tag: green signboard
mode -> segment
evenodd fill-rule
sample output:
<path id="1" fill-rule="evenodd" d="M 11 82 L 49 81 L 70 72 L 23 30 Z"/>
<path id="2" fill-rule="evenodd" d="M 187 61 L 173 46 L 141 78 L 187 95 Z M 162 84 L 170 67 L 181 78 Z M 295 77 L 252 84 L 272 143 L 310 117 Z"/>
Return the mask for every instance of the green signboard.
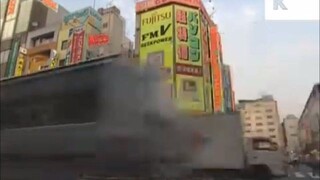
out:
<path id="1" fill-rule="evenodd" d="M 16 63 L 19 52 L 20 46 L 20 38 L 16 39 L 15 39 L 12 44 L 10 53 L 8 59 L 6 70 L 5 77 L 10 77 L 14 76 L 15 72 Z"/>

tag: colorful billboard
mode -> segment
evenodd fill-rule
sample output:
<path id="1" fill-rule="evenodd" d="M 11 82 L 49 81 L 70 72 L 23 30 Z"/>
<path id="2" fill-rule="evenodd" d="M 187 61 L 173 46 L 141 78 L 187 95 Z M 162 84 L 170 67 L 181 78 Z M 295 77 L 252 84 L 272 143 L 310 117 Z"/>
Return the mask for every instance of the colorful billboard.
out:
<path id="1" fill-rule="evenodd" d="M 218 27 L 214 26 L 210 28 L 210 42 L 211 48 L 210 46 L 211 52 L 210 54 L 211 56 L 212 78 L 213 80 L 213 102 L 214 112 L 222 112 L 223 110 L 223 103 L 222 86 L 222 82 L 221 69 L 219 61 L 219 52 L 218 37 L 218 33 L 217 28 Z"/>
<path id="2" fill-rule="evenodd" d="M 85 32 L 83 28 L 80 28 L 73 32 L 73 36 L 71 49 L 71 64 L 75 64 L 81 62 L 82 60 L 83 48 L 84 40 L 84 36 Z"/>
<path id="3" fill-rule="evenodd" d="M 170 96 L 172 96 L 174 86 L 173 85 L 173 50 L 173 6 L 166 6 L 158 9 L 146 12 L 141 14 L 141 20 L 140 25 L 141 29 L 140 36 L 140 66 L 150 65 L 157 66 L 163 74 L 164 79 L 168 84 L 168 88 L 170 92 L 171 90 Z"/>
<path id="4" fill-rule="evenodd" d="M 201 112 L 205 111 L 204 94 L 203 68 L 202 63 L 201 40 L 200 22 L 200 18 L 199 11 L 196 9 L 189 8 L 182 6 L 175 5 L 175 38 L 176 62 L 175 66 L 176 76 L 176 86 L 177 102 L 178 108 L 184 110 Z"/>

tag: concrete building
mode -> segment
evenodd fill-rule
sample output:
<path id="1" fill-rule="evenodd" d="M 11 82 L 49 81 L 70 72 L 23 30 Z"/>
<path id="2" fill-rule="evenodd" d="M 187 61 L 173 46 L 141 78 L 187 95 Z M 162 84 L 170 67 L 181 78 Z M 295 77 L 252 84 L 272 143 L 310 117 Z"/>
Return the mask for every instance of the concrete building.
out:
<path id="1" fill-rule="evenodd" d="M 154 4 L 154 0 L 144 0 L 136 3 L 135 59 L 137 56 L 141 67 L 150 65 L 158 67 L 163 76 L 164 88 L 163 96 L 168 96 L 172 99 L 178 109 L 189 114 L 209 114 L 213 112 L 219 113 L 224 112 L 223 87 L 222 76 L 223 58 L 221 40 L 217 27 L 211 19 L 203 5 L 202 1 L 180 1 L 172 0 L 160 1 Z"/>
<path id="2" fill-rule="evenodd" d="M 299 119 L 296 116 L 292 115 L 288 115 L 284 118 L 283 122 L 284 134 L 285 146 L 287 151 L 290 152 L 290 151 L 299 152 L 299 147 L 298 130 L 298 123 Z"/>
<path id="3" fill-rule="evenodd" d="M 98 11 L 101 14 L 102 18 L 102 26 L 101 33 L 107 35 L 109 39 L 108 43 L 100 46 L 100 56 L 109 56 L 122 54 L 125 58 L 133 59 L 133 42 L 126 36 L 125 31 L 126 27 L 126 23 L 125 19 L 121 16 L 121 13 L 119 9 L 115 6 L 110 6 L 112 7 L 104 8 L 99 8 Z"/>
<path id="4" fill-rule="evenodd" d="M 283 131 L 281 127 L 278 109 L 277 101 L 274 100 L 272 96 L 263 96 L 262 98 L 254 100 L 239 100 L 239 108 L 241 115 L 243 125 L 244 137 L 264 137 L 271 138 L 272 141 L 276 143 L 281 147 L 284 147 L 284 142 Z"/>
<path id="5" fill-rule="evenodd" d="M 100 14 L 95 10 L 91 7 L 87 7 L 82 9 L 81 9 L 71 13 L 65 16 L 60 30 L 57 44 L 58 64 L 62 66 L 65 65 L 69 65 L 79 63 L 99 56 L 99 49 L 95 46 L 89 46 L 89 37 L 92 35 L 99 35 L 101 32 L 102 22 L 102 18 Z"/>
<path id="6" fill-rule="evenodd" d="M 1 11 L 1 19 L 2 25 L 0 29 L 1 35 L 1 47 L 0 51 L 1 61 L 1 78 L 14 76 L 19 75 L 24 71 L 26 56 L 27 37 L 29 32 L 32 31 L 56 24 L 62 21 L 63 17 L 69 12 L 67 10 L 58 4 L 50 0 L 9 0 L 5 1 L 1 1 L 1 10 L 5 10 L 4 13 Z M 15 73 L 16 68 L 20 69 L 19 73 Z M 5 71 L 3 74 L 3 70 Z"/>
<path id="7" fill-rule="evenodd" d="M 320 137 L 319 131 L 320 127 L 320 95 L 320 83 L 316 83 L 313 87 L 308 99 L 305 105 L 302 113 L 299 119 L 299 124 L 298 122 L 299 130 L 299 137 L 300 147 L 302 152 L 308 153 L 314 149 L 320 150 L 320 145 L 319 141 Z"/>
<path id="8" fill-rule="evenodd" d="M 60 23 L 56 24 L 32 31 L 28 33 L 27 43 L 26 47 L 27 51 L 27 55 L 25 67 L 25 73 L 23 74 L 28 74 L 37 72 L 41 70 L 49 69 L 50 67 L 50 60 L 55 53 L 57 47 L 57 43 L 58 35 L 60 27 Z"/>

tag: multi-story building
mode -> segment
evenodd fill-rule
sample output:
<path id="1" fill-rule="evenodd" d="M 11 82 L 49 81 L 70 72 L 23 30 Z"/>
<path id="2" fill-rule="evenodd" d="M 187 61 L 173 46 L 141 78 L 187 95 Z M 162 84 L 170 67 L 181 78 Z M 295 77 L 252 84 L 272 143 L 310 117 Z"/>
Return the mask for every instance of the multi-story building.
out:
<path id="1" fill-rule="evenodd" d="M 113 6 L 112 7 L 106 8 L 99 8 L 98 11 L 101 14 L 102 18 L 102 26 L 101 33 L 106 34 L 109 38 L 109 40 L 107 44 L 101 46 L 100 49 L 101 47 L 102 56 L 110 56 L 115 55 L 122 54 L 129 57 L 132 57 L 133 46 L 133 42 L 125 36 L 125 27 L 126 29 L 125 23 L 125 19 L 121 16 L 121 12 L 120 11 L 117 7 Z"/>
<path id="2" fill-rule="evenodd" d="M 89 39 L 91 39 L 90 36 L 99 36 L 101 32 L 102 18 L 100 14 L 95 10 L 91 7 L 87 7 L 71 13 L 65 16 L 59 32 L 57 47 L 58 64 L 62 66 L 67 65 L 79 63 L 96 57 L 99 55 L 99 49 L 96 45 L 98 44 L 91 45 Z"/>
<path id="3" fill-rule="evenodd" d="M 281 147 L 284 147 L 283 136 L 283 131 L 281 127 L 278 110 L 277 101 L 274 100 L 272 96 L 263 96 L 262 98 L 254 100 L 239 100 L 239 108 L 241 115 L 243 125 L 244 137 L 264 137 L 271 138 L 272 141 L 276 143 Z"/>
<path id="4" fill-rule="evenodd" d="M 223 65 L 223 82 L 223 89 L 224 95 L 223 93 L 224 103 L 224 111 L 227 112 L 232 112 L 234 111 L 234 107 L 233 102 L 234 102 L 233 97 L 234 92 L 233 91 L 233 87 L 232 83 L 231 74 L 230 66 L 228 65 Z"/>
<path id="5" fill-rule="evenodd" d="M 163 76 L 163 80 L 166 84 L 164 88 L 167 96 L 171 97 L 179 109 L 184 111 L 198 114 L 216 112 L 224 112 L 223 97 L 222 67 L 223 67 L 221 39 L 217 27 L 210 18 L 201 1 L 183 1 L 171 0 L 155 2 L 154 0 L 145 0 L 137 2 L 136 7 L 136 34 L 135 38 L 136 46 L 135 56 L 139 57 L 139 62 L 141 66 L 152 65 L 158 67 Z"/>
<path id="6" fill-rule="evenodd" d="M 285 146 L 287 151 L 290 152 L 290 151 L 299 152 L 299 147 L 298 130 L 298 123 L 299 119 L 296 116 L 292 115 L 288 115 L 284 118 L 283 122 L 284 134 Z"/>
<path id="7" fill-rule="evenodd" d="M 27 46 L 28 36 L 29 32 L 46 27 L 52 26 L 61 22 L 63 18 L 68 12 L 66 9 L 51 0 L 9 0 L 5 1 L 1 1 L 1 24 L 3 24 L 0 29 L 1 39 L 1 47 L 0 51 L 1 61 L 1 78 L 8 77 L 17 76 L 23 74 L 27 59 Z"/>
<path id="8" fill-rule="evenodd" d="M 320 126 L 320 94 L 320 83 L 318 83 L 313 86 L 313 88 L 305 105 L 302 113 L 299 119 L 299 139 L 301 151 L 308 153 L 313 150 L 315 149 L 320 150 L 320 146 L 319 142 L 320 136 L 319 132 Z"/>

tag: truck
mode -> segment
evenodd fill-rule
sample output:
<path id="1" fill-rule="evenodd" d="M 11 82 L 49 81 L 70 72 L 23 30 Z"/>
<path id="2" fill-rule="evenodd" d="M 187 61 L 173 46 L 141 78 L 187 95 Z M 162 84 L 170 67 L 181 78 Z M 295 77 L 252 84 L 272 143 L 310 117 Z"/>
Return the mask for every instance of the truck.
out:
<path id="1" fill-rule="evenodd" d="M 18 179 L 22 177 L 26 179 L 90 179 L 90 177 L 161 177 L 172 177 L 185 179 L 189 177 L 208 176 L 242 175 L 252 171 L 261 174 L 282 175 L 275 170 L 282 170 L 283 163 L 280 157 L 281 153 L 274 149 L 255 148 L 258 141 L 244 140 L 242 133 L 241 119 L 239 113 L 201 115 L 197 116 L 187 115 L 176 110 L 169 97 L 163 95 L 161 91 L 161 79 L 158 72 L 151 67 L 144 69 L 137 68 L 122 62 L 120 57 L 115 56 L 110 58 L 84 62 L 80 64 L 49 70 L 26 76 L 1 80 L 1 164 L 2 170 L 1 179 Z M 274 160 L 271 164 L 270 159 Z"/>

